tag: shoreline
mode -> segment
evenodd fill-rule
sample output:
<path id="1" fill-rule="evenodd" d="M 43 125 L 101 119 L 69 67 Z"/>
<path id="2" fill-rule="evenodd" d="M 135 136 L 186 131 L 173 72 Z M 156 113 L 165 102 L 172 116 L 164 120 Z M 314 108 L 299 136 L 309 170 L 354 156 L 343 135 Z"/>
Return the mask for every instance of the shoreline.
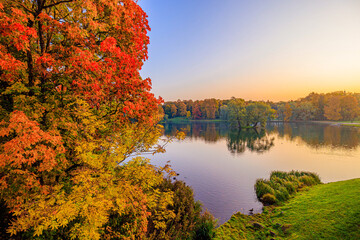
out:
<path id="1" fill-rule="evenodd" d="M 320 120 L 302 121 L 290 121 L 286 122 L 279 120 L 270 120 L 272 121 L 268 121 L 268 123 L 307 123 L 322 124 L 326 125 L 341 126 L 350 126 L 359 127 L 360 125 L 360 121 L 352 121 L 354 122 L 347 121 L 341 122 L 343 121 L 338 122 L 336 121 Z"/>
<path id="2" fill-rule="evenodd" d="M 360 235 L 360 228 L 358 228 L 360 221 L 358 217 L 360 202 L 357 189 L 360 187 L 360 178 L 333 182 L 321 184 L 306 188 L 299 192 L 286 202 L 276 206 L 265 206 L 262 214 L 246 215 L 239 212 L 232 215 L 230 219 L 216 229 L 216 235 L 215 239 L 285 239 L 317 239 L 321 238 L 326 239 L 359 239 Z"/>

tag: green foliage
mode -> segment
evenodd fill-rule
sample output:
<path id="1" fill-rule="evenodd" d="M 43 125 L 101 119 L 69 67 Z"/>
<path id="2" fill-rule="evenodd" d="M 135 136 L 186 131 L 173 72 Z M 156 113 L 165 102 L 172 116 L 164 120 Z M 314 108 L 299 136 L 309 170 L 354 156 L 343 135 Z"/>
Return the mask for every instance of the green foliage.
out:
<path id="1" fill-rule="evenodd" d="M 241 129 L 244 122 L 243 123 L 244 119 L 246 113 L 245 102 L 243 99 L 239 99 L 233 98 L 229 101 L 228 106 L 228 119 L 230 123 L 230 126 L 234 128 L 238 128 Z"/>
<path id="2" fill-rule="evenodd" d="M 215 235 L 216 219 L 215 221 L 214 218 L 207 210 L 202 216 L 202 217 L 196 228 L 195 235 L 194 233 L 193 239 L 200 240 L 208 240 L 213 239 L 213 238 Z"/>
<path id="3" fill-rule="evenodd" d="M 202 213 L 201 203 L 195 201 L 193 195 L 193 190 L 182 181 L 177 180 L 173 181 L 167 178 L 156 188 L 161 192 L 171 192 L 174 194 L 173 203 L 166 207 L 175 214 L 165 222 L 166 226 L 161 229 L 156 228 L 154 221 L 154 212 L 149 219 L 148 232 L 148 238 L 153 239 L 210 239 L 213 234 L 216 223 L 213 217 L 209 212 Z"/>
<path id="4" fill-rule="evenodd" d="M 295 197 L 284 203 L 280 206 L 266 206 L 262 214 L 246 215 L 239 213 L 234 214 L 229 221 L 225 223 L 216 229 L 216 239 L 222 240 L 227 239 L 299 239 L 303 240 L 312 239 L 360 239 L 360 219 L 359 214 L 360 198 L 358 198 L 360 186 L 360 179 L 349 180 L 313 186 L 306 191 L 298 192 Z M 287 177 L 282 172 L 278 172 L 277 176 Z M 311 175 L 302 175 L 308 177 Z M 297 176 L 301 177 L 298 173 Z M 257 228 L 256 226 L 262 226 Z"/>
<path id="5" fill-rule="evenodd" d="M 228 119 L 229 115 L 228 117 L 229 112 L 228 107 L 227 105 L 224 105 L 220 107 L 220 119 L 224 120 L 228 120 Z"/>
<path id="6" fill-rule="evenodd" d="M 263 195 L 261 200 L 263 203 L 271 205 L 272 204 L 276 203 L 276 198 L 273 194 L 267 193 Z"/>
<path id="7" fill-rule="evenodd" d="M 245 123 L 246 121 L 246 126 L 253 125 L 251 126 L 256 127 L 259 122 L 260 126 L 264 128 L 269 117 L 270 118 L 273 114 L 274 116 L 275 111 L 267 104 L 263 102 L 251 102 L 253 103 L 249 103 L 246 107 L 246 113 L 244 119 Z"/>
<path id="8" fill-rule="evenodd" d="M 360 124 L 341 124 L 344 126 L 356 127 L 360 127 Z"/>
<path id="9" fill-rule="evenodd" d="M 316 112 L 316 108 L 314 106 L 311 102 L 299 102 L 294 105 L 292 110 L 292 114 L 291 118 L 294 120 L 299 120 L 304 121 L 313 120 Z"/>
<path id="10" fill-rule="evenodd" d="M 269 194 L 273 195 L 275 194 L 275 190 L 271 187 L 265 179 L 258 179 L 256 180 L 255 189 L 256 195 L 261 197 L 265 195 L 265 194 Z"/>
<path id="11" fill-rule="evenodd" d="M 270 176 L 270 180 L 260 179 L 257 180 L 255 186 L 255 191 L 258 198 L 261 201 L 265 204 L 269 204 L 280 203 L 285 201 L 289 199 L 291 195 L 298 191 L 301 187 L 315 185 L 321 183 L 319 176 L 314 173 L 308 172 L 290 171 L 292 172 L 273 171 Z M 269 195 L 270 195 L 276 199 L 270 199 Z"/>
<path id="12" fill-rule="evenodd" d="M 274 146 L 274 138 L 269 136 L 262 128 L 259 132 L 256 128 L 252 128 L 243 130 L 237 129 L 231 129 L 228 134 L 227 141 L 227 146 L 230 152 L 235 154 L 242 153 L 247 149 L 253 152 L 261 153 L 270 149 Z"/>

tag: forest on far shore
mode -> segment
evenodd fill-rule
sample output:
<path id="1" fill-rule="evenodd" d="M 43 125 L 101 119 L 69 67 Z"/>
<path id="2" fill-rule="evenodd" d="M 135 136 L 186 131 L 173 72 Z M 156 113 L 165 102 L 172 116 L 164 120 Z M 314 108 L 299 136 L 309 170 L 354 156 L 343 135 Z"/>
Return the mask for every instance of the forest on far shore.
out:
<path id="1" fill-rule="evenodd" d="M 336 91 L 338 92 L 324 93 L 311 93 L 307 96 L 296 100 L 276 102 L 268 101 L 245 101 L 240 98 L 233 98 L 226 100 L 222 100 L 213 98 L 202 100 L 186 100 L 168 101 L 163 104 L 161 110 L 164 114 L 164 120 L 177 117 L 184 117 L 195 120 L 208 119 L 215 119 L 228 120 L 231 103 L 237 100 L 243 101 L 245 106 L 257 104 L 266 105 L 274 111 L 268 116 L 274 119 L 282 121 L 307 121 L 312 120 L 351 121 L 358 120 L 360 116 L 360 93 L 353 93 L 342 91 Z"/>

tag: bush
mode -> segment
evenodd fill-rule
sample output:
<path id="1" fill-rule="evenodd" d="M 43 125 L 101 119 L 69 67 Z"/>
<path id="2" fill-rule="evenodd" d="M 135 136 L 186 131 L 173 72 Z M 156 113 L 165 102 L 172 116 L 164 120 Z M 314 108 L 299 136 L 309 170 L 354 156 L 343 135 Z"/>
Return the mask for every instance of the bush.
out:
<path id="1" fill-rule="evenodd" d="M 215 221 L 213 216 L 207 211 L 202 215 L 202 216 L 195 231 L 195 236 L 194 234 L 193 239 L 200 240 L 209 240 L 214 238 L 215 234 L 216 221 Z"/>
<path id="2" fill-rule="evenodd" d="M 256 181 L 255 188 L 256 194 L 259 198 L 264 195 L 268 193 L 274 195 L 275 193 L 274 189 L 269 185 L 269 182 L 263 179 L 259 179 Z"/>
<path id="3" fill-rule="evenodd" d="M 263 196 L 261 199 L 261 200 L 264 204 L 268 204 L 270 205 L 276 203 L 276 201 L 277 201 L 275 196 L 272 194 L 268 193 L 264 195 Z"/>
<path id="4" fill-rule="evenodd" d="M 308 176 L 301 176 L 299 179 L 299 181 L 305 185 L 306 186 L 311 186 L 316 184 L 316 182 L 312 177 Z"/>
<path id="5" fill-rule="evenodd" d="M 296 192 L 299 186 L 299 184 L 297 182 L 285 181 L 283 185 L 287 190 L 289 194 L 292 194 Z"/>
<path id="6" fill-rule="evenodd" d="M 279 190 L 275 190 L 275 194 L 276 198 L 279 202 L 281 202 L 285 201 L 289 199 L 290 195 L 285 187 L 281 186 L 277 189 Z"/>
<path id="7" fill-rule="evenodd" d="M 306 186 L 310 186 L 322 183 L 321 182 L 319 177 L 316 173 L 293 171 L 289 172 L 277 171 L 273 171 L 270 176 L 270 180 L 263 179 L 259 179 L 256 181 L 255 188 L 257 198 L 265 204 L 272 204 L 282 202 L 288 200 L 292 194 L 296 193 L 301 187 Z"/>
<path id="8" fill-rule="evenodd" d="M 271 180 L 275 177 L 282 179 L 286 178 L 288 175 L 288 173 L 281 171 L 272 171 L 270 176 L 270 180 Z"/>
<path id="9" fill-rule="evenodd" d="M 158 191 L 173 192 L 174 194 L 173 204 L 168 206 L 168 209 L 174 212 L 174 217 L 166 221 L 166 225 L 165 229 L 156 229 L 152 216 L 149 217 L 148 232 L 148 238 L 151 239 L 210 239 L 213 237 L 216 224 L 214 217 L 210 213 L 206 211 L 203 214 L 200 202 L 194 200 L 193 194 L 193 190 L 182 181 L 177 180 L 173 181 L 169 179 L 165 179 L 158 187 Z"/>

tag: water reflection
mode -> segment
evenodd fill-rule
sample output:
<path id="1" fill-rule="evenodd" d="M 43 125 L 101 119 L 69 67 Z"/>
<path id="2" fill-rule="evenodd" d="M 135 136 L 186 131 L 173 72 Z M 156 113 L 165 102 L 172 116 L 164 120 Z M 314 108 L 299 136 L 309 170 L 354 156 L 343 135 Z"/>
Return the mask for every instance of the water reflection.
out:
<path id="1" fill-rule="evenodd" d="M 337 181 L 360 177 L 360 129 L 352 127 L 345 127 L 320 124 L 293 123 L 289 124 L 277 123 L 270 123 L 264 131 L 245 130 L 241 131 L 229 129 L 225 122 L 210 123 L 195 122 L 188 124 L 168 124 L 164 126 L 165 135 L 174 135 L 177 130 L 184 129 L 187 133 L 186 141 L 174 141 L 166 147 L 166 153 L 155 155 L 153 162 L 161 166 L 169 161 L 173 169 L 179 173 L 178 179 L 183 180 L 194 189 L 196 200 L 200 200 L 209 211 L 222 223 L 229 219 L 233 213 L 239 211 L 248 215 L 250 209 L 254 209 L 254 213 L 261 212 L 262 204 L 258 202 L 254 190 L 254 185 L 257 178 L 268 178 L 272 170 L 289 171 L 294 170 L 315 172 L 319 174 L 323 182 Z"/>
<path id="2" fill-rule="evenodd" d="M 253 129 L 243 130 L 233 130 L 229 128 L 227 124 L 223 122 L 213 123 L 204 123 L 196 122 L 189 124 L 165 124 L 165 135 L 174 135 L 178 129 L 186 132 L 188 140 L 195 140 L 199 139 L 203 140 L 207 143 L 215 143 L 222 139 L 226 139 L 228 150 L 234 154 L 241 154 L 247 150 L 259 153 L 270 150 L 274 145 L 274 136 L 288 140 L 295 141 L 299 144 L 309 146 L 316 149 L 326 147 L 345 149 L 354 149 L 360 145 L 360 129 L 352 127 L 344 127 L 311 123 L 307 124 L 301 123 L 272 123 L 268 124 L 266 130 L 258 131 Z"/>
<path id="3" fill-rule="evenodd" d="M 187 139 L 194 140 L 200 139 L 205 141 L 207 143 L 215 143 L 221 139 L 226 138 L 229 130 L 227 124 L 222 122 L 214 123 L 207 123 L 195 122 L 190 124 L 173 124 L 169 123 L 164 125 L 165 135 L 175 136 L 176 132 L 181 130 L 185 132 L 187 136 Z"/>
<path id="4" fill-rule="evenodd" d="M 242 153 L 247 149 L 253 152 L 261 153 L 268 150 L 274 146 L 274 137 L 270 137 L 265 130 L 259 131 L 255 129 L 248 129 L 244 130 L 229 130 L 227 138 L 227 146 L 229 151 L 233 154 L 238 154 Z"/>
<path id="5" fill-rule="evenodd" d="M 331 125 L 295 123 L 286 124 L 280 123 L 273 123 L 268 125 L 267 131 L 276 133 L 280 138 L 284 138 L 288 140 L 297 141 L 297 140 L 301 143 L 305 144 L 316 149 L 324 147 L 338 148 L 343 149 L 354 149 L 360 145 L 360 132 L 358 128 L 350 127 L 344 127 Z"/>

